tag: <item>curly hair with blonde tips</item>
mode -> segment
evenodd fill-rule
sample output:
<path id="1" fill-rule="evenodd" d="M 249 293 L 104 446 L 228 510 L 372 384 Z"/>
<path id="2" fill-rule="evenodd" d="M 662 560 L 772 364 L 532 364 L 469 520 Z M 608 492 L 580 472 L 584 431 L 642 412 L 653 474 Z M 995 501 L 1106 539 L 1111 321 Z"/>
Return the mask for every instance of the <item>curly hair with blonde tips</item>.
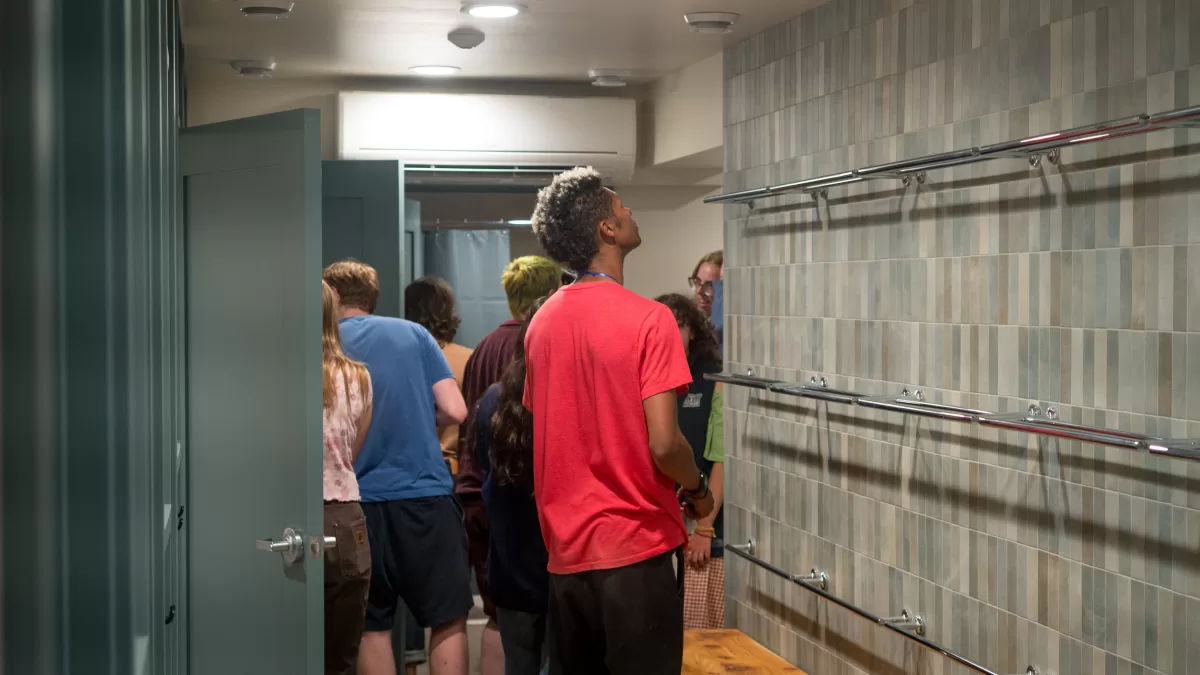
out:
<path id="1" fill-rule="evenodd" d="M 605 187 L 602 175 L 596 169 L 579 167 L 557 174 L 550 185 L 540 190 L 532 219 L 532 229 L 548 255 L 575 272 L 586 271 L 599 251 L 597 227 L 602 220 L 613 216 L 612 193 Z"/>

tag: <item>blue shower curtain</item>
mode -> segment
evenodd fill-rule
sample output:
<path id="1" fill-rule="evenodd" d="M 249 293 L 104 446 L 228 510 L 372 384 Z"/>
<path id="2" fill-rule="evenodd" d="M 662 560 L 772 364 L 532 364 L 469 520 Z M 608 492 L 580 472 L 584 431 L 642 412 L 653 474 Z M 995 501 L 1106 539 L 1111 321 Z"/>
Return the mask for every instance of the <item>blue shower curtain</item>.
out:
<path id="1" fill-rule="evenodd" d="M 448 281 L 455 292 L 458 313 L 462 320 L 455 342 L 473 349 L 480 340 L 502 322 L 511 318 L 500 277 L 510 260 L 510 239 L 508 230 L 444 230 L 425 233 L 425 274 L 438 276 Z"/>

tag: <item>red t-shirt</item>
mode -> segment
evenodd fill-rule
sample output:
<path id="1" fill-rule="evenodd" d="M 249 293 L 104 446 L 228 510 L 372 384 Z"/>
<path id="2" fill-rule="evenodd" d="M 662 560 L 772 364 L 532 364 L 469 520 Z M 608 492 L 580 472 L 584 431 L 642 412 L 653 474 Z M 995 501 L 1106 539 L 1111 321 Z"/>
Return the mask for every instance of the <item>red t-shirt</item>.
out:
<path id="1" fill-rule="evenodd" d="M 559 574 L 624 567 L 684 545 L 687 536 L 672 480 L 657 470 L 650 451 L 642 400 L 663 392 L 685 393 L 691 378 L 676 320 L 668 308 L 609 281 L 571 284 L 553 295 L 535 315 L 526 335 L 527 372 L 523 403 L 532 412 L 534 427 L 534 486 L 542 532 L 549 554 L 548 572 Z"/>

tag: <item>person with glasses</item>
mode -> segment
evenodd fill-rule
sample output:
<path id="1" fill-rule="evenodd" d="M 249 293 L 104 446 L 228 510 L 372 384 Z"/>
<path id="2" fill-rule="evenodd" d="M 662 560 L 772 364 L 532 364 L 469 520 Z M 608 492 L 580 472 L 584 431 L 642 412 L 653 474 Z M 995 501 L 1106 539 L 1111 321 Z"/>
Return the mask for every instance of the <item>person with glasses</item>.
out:
<path id="1" fill-rule="evenodd" d="M 723 280 L 723 250 L 718 250 L 705 255 L 697 264 L 688 282 L 693 294 L 693 300 L 706 317 L 711 318 L 713 308 L 714 292 L 713 281 Z"/>

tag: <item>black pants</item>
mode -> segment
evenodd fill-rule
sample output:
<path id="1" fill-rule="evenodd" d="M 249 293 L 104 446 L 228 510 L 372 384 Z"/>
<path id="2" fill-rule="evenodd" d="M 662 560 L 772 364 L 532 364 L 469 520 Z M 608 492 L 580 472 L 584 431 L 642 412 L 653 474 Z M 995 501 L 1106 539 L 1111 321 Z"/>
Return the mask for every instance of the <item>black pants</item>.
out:
<path id="1" fill-rule="evenodd" d="M 550 633 L 550 675 L 678 675 L 682 668 L 683 636 L 683 605 L 682 578 L 677 575 L 677 552 L 669 552 L 626 567 L 564 575 L 550 575 L 548 621 Z"/>

